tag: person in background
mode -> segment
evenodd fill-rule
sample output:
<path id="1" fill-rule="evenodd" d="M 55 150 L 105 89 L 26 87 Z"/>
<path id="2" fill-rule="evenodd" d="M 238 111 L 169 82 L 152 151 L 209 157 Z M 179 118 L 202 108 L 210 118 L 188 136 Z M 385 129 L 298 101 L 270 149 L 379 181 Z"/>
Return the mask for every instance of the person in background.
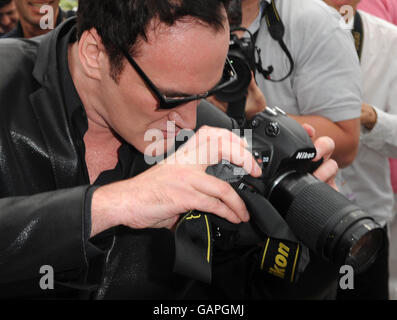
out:
<path id="1" fill-rule="evenodd" d="M 60 0 L 55 0 L 44 4 L 42 1 L 20 0 L 14 0 L 16 8 L 18 12 L 20 20 L 14 29 L 2 36 L 2 38 L 30 38 L 44 34 L 50 31 L 64 21 L 65 19 L 74 15 L 74 11 L 63 12 L 59 6 Z M 47 18 L 51 11 L 42 10 L 44 5 L 47 5 L 52 7 L 54 26 L 46 27 L 42 27 L 41 24 L 42 19 L 47 19 Z"/>
<path id="2" fill-rule="evenodd" d="M 342 180 L 341 192 L 369 213 L 387 230 L 387 226 L 393 219 L 394 198 L 390 178 L 389 157 L 397 157 L 397 61 L 396 57 L 397 47 L 397 27 L 378 18 L 361 11 L 357 11 L 357 6 L 360 1 L 354 0 L 345 0 L 342 5 L 350 5 L 355 12 L 353 33 L 356 40 L 356 49 L 360 59 L 362 74 L 362 87 L 364 102 L 362 106 L 361 121 L 361 131 L 359 152 L 356 159 L 351 166 L 341 170 Z M 388 288 L 389 268 L 388 264 L 389 254 L 389 242 L 387 238 L 385 245 L 377 260 L 369 269 L 355 277 L 355 290 L 341 291 L 338 295 L 340 299 L 388 299 L 389 292 Z M 342 13 L 341 1 L 333 0 L 325 0 L 325 2 Z"/>
<path id="3" fill-rule="evenodd" d="M 362 0 L 359 4 L 357 8 L 362 11 L 367 12 L 373 15 L 390 22 L 391 23 L 397 25 L 397 0 Z"/>
<path id="4" fill-rule="evenodd" d="M 272 39 L 266 24 L 266 18 L 262 14 L 265 6 L 275 5 L 285 28 L 284 42 L 291 54 L 294 64 L 290 77 L 280 82 L 273 82 L 268 80 L 257 70 L 255 77 L 259 88 L 264 95 L 269 106 L 278 106 L 300 123 L 306 123 L 313 126 L 318 136 L 329 136 L 335 141 L 336 147 L 333 157 L 340 167 L 344 167 L 352 163 L 358 150 L 359 132 L 359 120 L 361 100 L 359 63 L 354 51 L 350 34 L 338 27 L 338 16 L 329 8 L 321 2 L 306 0 L 296 0 L 292 1 L 280 0 L 242 0 L 242 26 L 249 29 L 253 35 L 257 32 L 256 45 L 260 50 L 261 65 L 265 69 L 269 66 L 273 66 L 273 71 L 269 77 L 274 80 L 279 80 L 286 76 L 289 72 L 291 64 L 278 42 Z"/>
<path id="5" fill-rule="evenodd" d="M 13 29 L 17 24 L 18 20 L 18 13 L 14 4 L 13 0 L 0 0 L 0 37 L 6 33 L 7 33 Z"/>
<path id="6" fill-rule="evenodd" d="M 397 26 L 397 0 L 363 0 L 358 4 L 358 9 L 378 17 L 387 21 Z M 395 194 L 395 199 L 397 199 L 397 159 L 390 159 L 391 178 L 393 190 Z"/>
<path id="7" fill-rule="evenodd" d="M 291 63 L 277 41 L 273 40 L 267 26 L 264 10 L 270 6 L 275 6 L 285 28 L 283 40 L 293 59 L 294 67 L 289 77 L 280 82 L 269 81 L 258 69 L 248 89 L 246 108 L 247 118 L 258 112 L 263 111 L 266 105 L 279 107 L 301 124 L 306 123 L 314 128 L 317 136 L 329 136 L 334 140 L 336 145 L 333 158 L 340 167 L 345 167 L 352 163 L 357 153 L 359 140 L 359 121 L 361 105 L 360 68 L 350 32 L 339 27 L 340 16 L 325 4 L 321 2 L 306 0 L 289 1 L 285 0 L 241 0 L 241 26 L 256 34 L 255 46 L 261 50 L 256 61 L 263 69 L 273 65 L 273 71 L 270 75 L 271 79 L 280 80 L 290 72 Z M 305 292 L 315 291 L 322 281 L 313 275 L 305 280 Z M 211 96 L 210 101 L 223 111 L 228 111 L 225 104 Z M 326 294 L 329 298 L 336 293 L 336 282 L 333 288 L 330 284 Z M 239 32 L 238 36 L 248 37 L 248 33 Z M 293 294 L 298 285 L 291 293 L 291 297 L 300 299 Z M 323 273 L 327 273 L 325 265 Z M 238 7 L 240 1 L 235 1 Z"/>

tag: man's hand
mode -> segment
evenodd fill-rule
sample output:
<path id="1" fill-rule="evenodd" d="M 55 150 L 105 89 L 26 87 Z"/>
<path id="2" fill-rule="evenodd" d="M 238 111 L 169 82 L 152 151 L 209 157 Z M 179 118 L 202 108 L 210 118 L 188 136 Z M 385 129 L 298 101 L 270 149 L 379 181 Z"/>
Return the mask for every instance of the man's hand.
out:
<path id="1" fill-rule="evenodd" d="M 377 114 L 374 108 L 371 106 L 363 102 L 362 107 L 360 119 L 362 125 L 369 130 L 372 130 L 374 127 L 377 121 Z"/>
<path id="2" fill-rule="evenodd" d="M 331 138 L 327 137 L 320 137 L 314 142 L 317 152 L 317 157 L 312 161 L 317 161 L 323 158 L 324 160 L 323 164 L 314 172 L 314 176 L 315 176 L 320 180 L 326 183 L 336 190 L 339 191 L 335 183 L 335 178 L 337 174 L 338 170 L 338 165 L 336 161 L 330 158 L 335 148 L 335 144 Z"/>
<path id="3" fill-rule="evenodd" d="M 338 165 L 336 161 L 330 158 L 335 149 L 335 143 L 331 138 L 327 137 L 320 137 L 314 141 L 314 145 L 316 149 L 317 153 L 316 157 L 312 161 L 318 161 L 323 158 L 324 162 L 313 174 L 320 180 L 326 183 L 336 190 L 338 191 L 338 189 L 335 182 L 335 178 L 338 171 Z M 314 140 L 315 138 L 315 129 L 307 124 L 303 124 L 303 126 L 310 137 Z"/>
<path id="4" fill-rule="evenodd" d="M 208 127 L 203 127 L 181 148 L 173 155 L 152 168 L 133 178 L 98 188 L 94 193 L 92 203 L 92 236 L 113 226 L 124 225 L 134 229 L 153 228 L 173 228 L 181 214 L 194 210 L 213 213 L 233 223 L 247 222 L 250 218 L 247 209 L 243 201 L 228 183 L 205 173 L 206 167 L 219 163 L 223 159 L 243 168 L 253 176 L 258 178 L 261 174 L 261 170 L 250 152 L 246 149 L 247 145 L 245 141 L 228 130 Z"/>
<path id="5" fill-rule="evenodd" d="M 302 124 L 309 124 L 316 129 L 317 136 L 329 136 L 335 143 L 336 148 L 331 157 L 337 162 L 339 167 L 344 168 L 351 164 L 354 160 L 358 151 L 360 128 L 360 123 L 359 118 L 337 122 L 333 122 L 330 120 L 321 116 L 312 115 L 304 116 L 297 116 L 289 114 L 289 116 Z"/>

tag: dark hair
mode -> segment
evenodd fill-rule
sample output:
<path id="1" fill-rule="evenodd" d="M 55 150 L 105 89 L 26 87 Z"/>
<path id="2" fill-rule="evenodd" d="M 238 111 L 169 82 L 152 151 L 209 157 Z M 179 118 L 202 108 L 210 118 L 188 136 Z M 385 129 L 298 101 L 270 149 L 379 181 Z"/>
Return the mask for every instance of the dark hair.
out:
<path id="1" fill-rule="evenodd" d="M 0 8 L 1 8 L 11 3 L 13 1 L 11 0 L 0 0 Z"/>
<path id="2" fill-rule="evenodd" d="M 136 48 L 137 40 L 141 38 L 147 40 L 146 32 L 150 22 L 155 19 L 170 26 L 174 25 L 176 22 L 186 18 L 192 18 L 218 31 L 223 28 L 225 18 L 222 12 L 223 7 L 227 8 L 229 0 L 79 0 L 77 27 L 78 39 L 86 31 L 95 28 L 100 36 L 109 56 L 111 68 L 111 76 L 116 82 L 123 68 L 123 57 L 121 48 L 128 50 L 132 55 L 136 55 Z"/>

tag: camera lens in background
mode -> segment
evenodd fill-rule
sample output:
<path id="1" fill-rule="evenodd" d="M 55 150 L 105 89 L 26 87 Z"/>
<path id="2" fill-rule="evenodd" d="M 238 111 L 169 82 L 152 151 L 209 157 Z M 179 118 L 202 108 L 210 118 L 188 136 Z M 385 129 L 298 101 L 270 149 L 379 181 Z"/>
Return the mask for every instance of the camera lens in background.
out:
<path id="1" fill-rule="evenodd" d="M 246 96 L 248 87 L 252 77 L 251 73 L 251 69 L 249 64 L 244 56 L 241 52 L 237 51 L 229 51 L 228 57 L 234 68 L 238 77 L 238 81 L 228 86 L 219 92 L 217 92 L 215 96 L 220 100 L 226 102 L 231 102 L 238 101 L 242 99 Z"/>
<path id="2" fill-rule="evenodd" d="M 373 218 L 329 186 L 308 173 L 289 172 L 284 174 L 274 181 L 268 199 L 284 218 L 298 239 L 318 255 L 329 261 L 339 265 L 351 265 L 357 274 L 364 271 L 376 258 L 379 251 L 384 244 L 384 230 L 375 222 Z"/>

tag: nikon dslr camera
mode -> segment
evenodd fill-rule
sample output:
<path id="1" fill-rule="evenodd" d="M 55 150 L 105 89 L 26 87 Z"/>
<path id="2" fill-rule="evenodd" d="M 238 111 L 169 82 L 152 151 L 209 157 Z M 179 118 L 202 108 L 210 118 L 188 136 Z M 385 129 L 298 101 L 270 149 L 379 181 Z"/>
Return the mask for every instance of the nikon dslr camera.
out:
<path id="1" fill-rule="evenodd" d="M 328 261 L 341 265 L 350 265 L 358 272 L 367 268 L 375 259 L 383 244 L 384 230 L 375 222 L 372 217 L 327 184 L 314 177 L 311 173 L 321 164 L 312 161 L 316 155 L 316 150 L 309 136 L 300 124 L 288 116 L 279 108 L 268 107 L 265 111 L 256 115 L 246 126 L 252 130 L 252 151 L 263 171 L 260 185 L 254 182 L 250 187 L 268 199 L 273 206 L 285 220 L 297 238 L 309 248 Z"/>

